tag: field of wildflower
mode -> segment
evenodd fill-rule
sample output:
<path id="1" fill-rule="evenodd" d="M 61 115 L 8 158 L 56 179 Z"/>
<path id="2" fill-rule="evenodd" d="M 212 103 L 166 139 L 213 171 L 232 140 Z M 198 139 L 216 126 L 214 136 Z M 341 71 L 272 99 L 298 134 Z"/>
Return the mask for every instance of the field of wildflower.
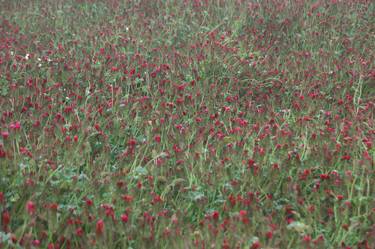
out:
<path id="1" fill-rule="evenodd" d="M 174 249 L 287 249 L 303 248 L 310 249 L 375 249 L 375 120 L 375 2 L 366 0 L 0 0 L 0 248 L 95 249 L 137 249 L 141 248 Z"/>

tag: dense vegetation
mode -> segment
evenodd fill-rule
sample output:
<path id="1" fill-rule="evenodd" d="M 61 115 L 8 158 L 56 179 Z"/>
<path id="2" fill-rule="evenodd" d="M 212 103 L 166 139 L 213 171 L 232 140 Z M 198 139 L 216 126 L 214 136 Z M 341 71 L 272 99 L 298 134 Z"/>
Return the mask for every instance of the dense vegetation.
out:
<path id="1" fill-rule="evenodd" d="M 374 149 L 375 126 L 374 118 L 375 92 L 375 5 L 373 1 L 335 0 L 263 0 L 105 0 L 0 0 L 0 248 L 252 248 L 375 248 L 375 186 Z"/>

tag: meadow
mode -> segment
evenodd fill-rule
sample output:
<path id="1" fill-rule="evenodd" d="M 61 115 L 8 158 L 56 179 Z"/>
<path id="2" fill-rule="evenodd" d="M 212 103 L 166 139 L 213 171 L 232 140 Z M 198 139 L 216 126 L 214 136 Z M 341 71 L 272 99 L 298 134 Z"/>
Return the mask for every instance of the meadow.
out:
<path id="1" fill-rule="evenodd" d="M 375 2 L 368 0 L 76 0 L 0 0 L 0 248 L 46 248 L 50 249 L 101 248 L 137 249 L 141 248 L 188 249 L 287 249 L 303 248 L 310 249 L 375 249 L 375 120 Z"/>

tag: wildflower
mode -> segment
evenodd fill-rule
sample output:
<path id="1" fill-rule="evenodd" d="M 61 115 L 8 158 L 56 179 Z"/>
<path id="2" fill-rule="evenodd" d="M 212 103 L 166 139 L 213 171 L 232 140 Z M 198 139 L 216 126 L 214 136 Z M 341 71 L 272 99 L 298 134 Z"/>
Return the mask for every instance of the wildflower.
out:
<path id="1" fill-rule="evenodd" d="M 272 231 L 268 231 L 266 234 L 266 236 L 268 239 L 272 239 L 273 235 L 273 232 Z"/>
<path id="2" fill-rule="evenodd" d="M 216 210 L 214 211 L 213 211 L 211 215 L 214 220 L 218 220 L 219 216 L 219 212 Z"/>
<path id="3" fill-rule="evenodd" d="M 81 237 L 83 234 L 83 229 L 80 227 L 76 229 L 75 234 L 79 237 Z"/>
<path id="4" fill-rule="evenodd" d="M 3 226 L 3 229 L 6 230 L 6 228 L 10 222 L 10 214 L 9 212 L 5 210 L 6 211 L 3 211 L 1 219 L 1 222 Z"/>
<path id="5" fill-rule="evenodd" d="M 123 195 L 122 198 L 126 203 L 131 203 L 133 200 L 133 196 L 129 195 Z"/>
<path id="6" fill-rule="evenodd" d="M 320 174 L 320 179 L 323 180 L 327 180 L 331 177 L 327 174 Z"/>
<path id="7" fill-rule="evenodd" d="M 261 244 L 260 244 L 259 240 L 257 240 L 253 242 L 250 248 L 253 249 L 257 249 L 261 248 Z"/>
<path id="8" fill-rule="evenodd" d="M 1 135 L 3 138 L 3 139 L 7 139 L 9 136 L 9 132 L 7 131 L 3 131 L 2 130 Z"/>
<path id="9" fill-rule="evenodd" d="M 36 210 L 35 204 L 31 201 L 28 201 L 26 204 L 26 209 L 29 214 L 30 215 L 34 214 Z"/>
<path id="10" fill-rule="evenodd" d="M 352 158 L 351 157 L 350 155 L 344 155 L 343 157 L 342 155 L 342 160 L 344 160 L 348 161 Z"/>
<path id="11" fill-rule="evenodd" d="M 101 235 L 104 231 L 104 221 L 101 219 L 99 219 L 96 224 L 96 234 Z"/>
<path id="12" fill-rule="evenodd" d="M 160 135 L 156 135 L 154 138 L 154 140 L 156 143 L 160 143 L 161 141 L 161 136 Z"/>
<path id="13" fill-rule="evenodd" d="M 303 237 L 303 241 L 307 243 L 310 243 L 312 239 L 310 235 L 306 235 Z"/>
<path id="14" fill-rule="evenodd" d="M 92 200 L 87 198 L 85 201 L 87 206 L 92 206 L 93 205 L 93 201 Z"/>
<path id="15" fill-rule="evenodd" d="M 19 121 L 15 121 L 17 122 L 11 123 L 9 127 L 11 128 L 9 129 L 18 130 L 21 128 L 21 125 Z"/>
<path id="16" fill-rule="evenodd" d="M 120 218 L 122 219 L 120 220 L 124 223 L 127 223 L 128 221 L 128 215 L 126 214 L 122 214 Z"/>
<path id="17" fill-rule="evenodd" d="M 32 245 L 35 247 L 39 247 L 41 243 L 40 240 L 35 239 L 35 240 L 32 241 Z"/>
<path id="18" fill-rule="evenodd" d="M 240 210 L 239 213 L 242 223 L 247 224 L 249 223 L 249 218 L 247 216 L 247 211 L 245 210 Z"/>

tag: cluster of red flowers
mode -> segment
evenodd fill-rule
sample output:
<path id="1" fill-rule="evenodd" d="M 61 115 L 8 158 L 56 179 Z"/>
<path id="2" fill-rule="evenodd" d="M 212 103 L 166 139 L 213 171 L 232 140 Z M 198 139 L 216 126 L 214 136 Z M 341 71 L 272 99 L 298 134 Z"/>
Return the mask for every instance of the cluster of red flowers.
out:
<path id="1" fill-rule="evenodd" d="M 374 105 L 375 74 L 374 5 L 371 1 L 312 1 L 228 1 L 188 0 L 172 2 L 163 0 L 143 1 L 94 0 L 42 1 L 31 0 L 22 5 L 16 1 L 1 1 L 0 9 L 0 248 L 110 248 L 375 248 Z"/>

